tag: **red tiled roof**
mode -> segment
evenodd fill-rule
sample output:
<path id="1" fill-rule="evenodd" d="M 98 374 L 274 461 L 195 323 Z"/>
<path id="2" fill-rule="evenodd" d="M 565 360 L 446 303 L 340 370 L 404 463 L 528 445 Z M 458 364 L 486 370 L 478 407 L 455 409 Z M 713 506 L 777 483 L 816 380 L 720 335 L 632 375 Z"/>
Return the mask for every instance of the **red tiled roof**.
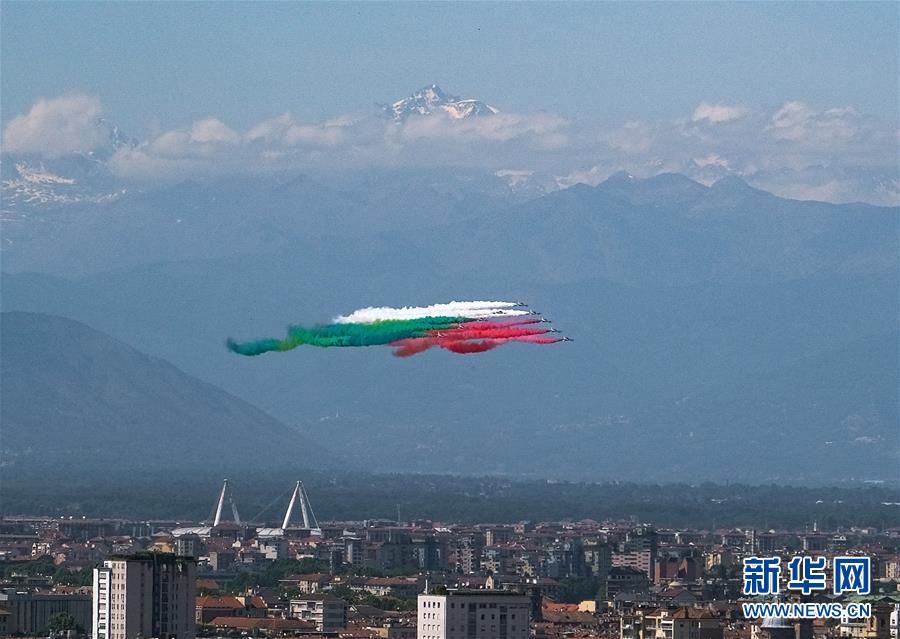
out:
<path id="1" fill-rule="evenodd" d="M 215 596 L 196 596 L 196 608 L 211 608 L 234 609 L 243 609 L 244 605 L 235 597 L 231 596 L 213 597 Z"/>
<path id="2" fill-rule="evenodd" d="M 555 612 L 578 612 L 579 604 L 561 603 L 553 602 L 546 599 L 541 606 L 544 611 Z"/>
<path id="3" fill-rule="evenodd" d="M 577 605 L 575 611 L 545 611 L 542 616 L 546 622 L 558 624 L 568 624 L 589 625 L 597 623 L 597 619 L 591 613 L 583 612 L 577 612 Z"/>
<path id="4" fill-rule="evenodd" d="M 240 617 L 216 617 L 209 623 L 214 626 L 248 630 L 257 628 L 268 630 L 312 630 L 316 628 L 315 624 L 309 621 L 293 619 L 260 618 Z"/>

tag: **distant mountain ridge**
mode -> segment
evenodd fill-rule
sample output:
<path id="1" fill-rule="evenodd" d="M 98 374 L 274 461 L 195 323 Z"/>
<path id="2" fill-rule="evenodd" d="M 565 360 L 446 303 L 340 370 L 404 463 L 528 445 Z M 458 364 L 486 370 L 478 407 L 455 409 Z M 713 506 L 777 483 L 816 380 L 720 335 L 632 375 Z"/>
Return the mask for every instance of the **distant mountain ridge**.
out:
<path id="1" fill-rule="evenodd" d="M 841 205 L 784 199 L 752 187 L 738 177 L 725 178 L 708 187 L 675 173 L 640 179 L 618 173 L 595 187 L 577 185 L 524 201 L 517 200 L 504 177 L 481 172 L 396 171 L 371 173 L 372 179 L 338 182 L 317 177 L 277 175 L 192 180 L 143 192 L 127 192 L 98 201 L 88 199 L 42 210 L 27 206 L 6 209 L 5 242 L 0 251 L 4 272 L 33 271 L 73 275 L 175 260 L 210 259 L 237 254 L 274 254 L 288 249 L 319 253 L 324 242 L 342 246 L 351 236 L 371 248 L 408 235 L 405 246 L 423 251 L 431 264 L 445 263 L 450 272 L 483 266 L 487 273 L 510 272 L 512 263 L 522 259 L 519 269 L 539 269 L 556 282 L 586 275 L 630 283 L 640 280 L 675 285 L 725 277 L 732 279 L 796 277 L 840 268 L 848 272 L 886 272 L 894 267 L 898 209 L 860 204 Z M 489 257 L 501 253 L 508 256 L 502 263 Z"/>
<path id="2" fill-rule="evenodd" d="M 66 318 L 34 313 L 6 312 L 0 314 L 2 352 L 0 421 L 3 425 L 2 454 L 5 466 L 77 463 L 88 461 L 97 468 L 149 468 L 174 471 L 196 467 L 241 469 L 262 465 L 303 468 L 318 466 L 334 457 L 262 411 L 212 385 L 197 380 L 164 361 L 143 354 L 105 334 Z"/>
<path id="3" fill-rule="evenodd" d="M 59 314 L 86 322 L 249 400 L 362 467 L 397 472 L 493 473 L 582 479 L 796 481 L 878 480 L 894 474 L 900 454 L 896 439 L 898 374 L 897 311 L 900 210 L 859 204 L 837 205 L 779 198 L 731 177 L 707 187 L 675 173 L 642 179 L 620 173 L 595 187 L 580 185 L 525 201 L 505 198 L 503 177 L 462 171 L 397 171 L 338 176 L 268 176 L 264 179 L 195 180 L 99 206 L 74 206 L 5 228 L 3 308 Z M 515 345 L 476 357 L 431 353 L 399 362 L 383 349 L 302 349 L 258 358 L 239 358 L 223 349 L 223 339 L 282 335 L 287 324 L 319 322 L 366 305 L 414 305 L 466 298 L 523 299 L 550 318 L 576 342 L 543 348 Z"/>

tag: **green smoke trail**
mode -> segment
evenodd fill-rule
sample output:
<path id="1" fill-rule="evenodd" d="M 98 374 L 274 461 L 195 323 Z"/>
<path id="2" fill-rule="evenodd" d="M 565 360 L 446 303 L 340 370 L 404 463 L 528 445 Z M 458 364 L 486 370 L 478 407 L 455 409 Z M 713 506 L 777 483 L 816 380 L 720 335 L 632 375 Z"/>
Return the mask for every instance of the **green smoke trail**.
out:
<path id="1" fill-rule="evenodd" d="M 281 340 L 270 338 L 247 342 L 239 342 L 229 339 L 226 344 L 229 350 L 242 355 L 253 356 L 274 351 L 287 351 L 302 345 L 308 345 L 322 347 L 349 347 L 382 345 L 403 339 L 426 336 L 428 331 L 450 329 L 468 320 L 463 317 L 427 317 L 408 320 L 385 320 L 368 323 L 346 323 L 319 325 L 311 327 L 297 326 L 289 327 L 287 336 Z"/>

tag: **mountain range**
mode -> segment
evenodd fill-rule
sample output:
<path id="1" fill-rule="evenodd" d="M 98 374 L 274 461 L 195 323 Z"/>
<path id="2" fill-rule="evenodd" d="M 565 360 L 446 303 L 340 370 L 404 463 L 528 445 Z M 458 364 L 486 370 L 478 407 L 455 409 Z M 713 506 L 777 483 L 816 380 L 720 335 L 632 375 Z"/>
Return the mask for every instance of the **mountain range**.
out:
<path id="1" fill-rule="evenodd" d="M 782 199 L 729 177 L 708 187 L 673 173 L 643 180 L 621 173 L 595 187 L 580 185 L 523 201 L 502 177 L 473 169 L 361 171 L 348 175 L 275 175 L 198 179 L 127 194 L 112 201 L 24 207 L 4 228 L 2 308 L 66 316 L 87 324 L 254 404 L 356 467 L 395 472 L 449 472 L 598 480 L 717 480 L 815 482 L 894 479 L 900 458 L 897 361 L 898 209 L 856 204 L 840 205 Z M 287 324 L 319 322 L 362 306 L 423 304 L 465 298 L 523 299 L 576 340 L 548 347 L 513 345 L 476 357 L 431 352 L 399 362 L 383 349 L 306 349 L 245 360 L 225 351 L 224 339 L 282 335 Z"/>
<path id="2" fill-rule="evenodd" d="M 5 312 L 0 315 L 0 336 L 3 356 L 1 373 L 3 396 L 0 413 L 3 429 L 2 455 L 6 466 L 48 466 L 80 464 L 103 470 L 129 469 L 168 472 L 190 468 L 223 469 L 259 466 L 312 468 L 327 462 L 328 456 L 320 447 L 258 409 L 209 384 L 199 381 L 158 358 L 148 356 L 105 334 L 66 318 L 31 313 Z"/>

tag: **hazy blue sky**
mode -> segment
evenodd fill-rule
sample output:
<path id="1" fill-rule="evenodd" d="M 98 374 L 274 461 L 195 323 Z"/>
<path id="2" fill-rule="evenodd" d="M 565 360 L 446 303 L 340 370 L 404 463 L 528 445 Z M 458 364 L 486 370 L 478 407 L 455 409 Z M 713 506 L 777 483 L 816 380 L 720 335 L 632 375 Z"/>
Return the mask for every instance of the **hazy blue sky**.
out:
<path id="1" fill-rule="evenodd" d="M 370 108 L 373 102 L 394 100 L 432 81 L 449 91 L 486 100 L 504 110 L 526 112 L 544 110 L 572 118 L 618 123 L 637 118 L 654 119 L 689 113 L 701 101 L 768 107 L 799 99 L 819 109 L 846 105 L 890 121 L 898 117 L 898 3 L 554 4 L 365 3 L 70 3 L 2 2 L 2 113 L 4 121 L 27 110 L 37 98 L 77 92 L 100 97 L 107 112 L 128 130 L 142 136 L 156 129 L 183 126 L 211 114 L 238 129 L 286 111 L 309 121 Z"/>

